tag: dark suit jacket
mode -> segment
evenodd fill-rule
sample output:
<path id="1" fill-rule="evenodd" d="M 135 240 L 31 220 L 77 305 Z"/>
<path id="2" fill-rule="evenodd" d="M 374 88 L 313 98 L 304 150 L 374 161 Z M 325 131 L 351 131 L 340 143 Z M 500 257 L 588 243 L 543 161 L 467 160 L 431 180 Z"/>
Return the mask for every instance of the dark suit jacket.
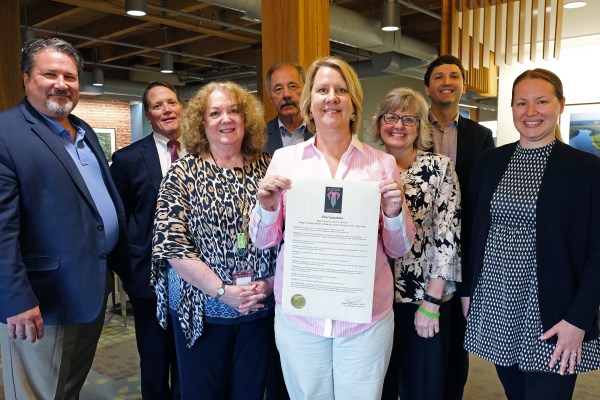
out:
<path id="1" fill-rule="evenodd" d="M 562 319 L 586 331 L 586 340 L 598 336 L 598 308 L 600 301 L 600 158 L 573 148 L 563 143 L 557 142 L 550 156 L 541 183 L 536 206 L 536 253 L 540 311 L 544 330 L 548 330 Z M 469 295 L 473 294 L 482 267 L 484 251 L 489 229 L 490 205 L 494 193 L 507 167 L 517 144 L 513 143 L 484 153 L 475 165 L 471 179 L 470 201 L 472 205 L 473 219 L 470 253 L 470 263 L 464 272 L 465 284 Z"/>
<path id="2" fill-rule="evenodd" d="M 130 295 L 141 298 L 149 298 L 155 295 L 150 288 L 150 275 L 152 244 L 153 227 L 157 196 L 162 178 L 162 173 L 158 154 L 153 136 L 150 135 L 114 153 L 112 157 L 111 172 L 115 183 L 123 201 L 127 222 L 127 231 L 132 277 L 126 289 Z"/>
<path id="3" fill-rule="evenodd" d="M 461 191 L 464 195 L 462 198 L 462 207 L 464 208 L 468 206 L 465 202 L 469 188 L 470 175 L 476 160 L 482 152 L 495 146 L 491 130 L 469 119 L 459 116 L 458 125 L 457 152 L 457 156 L 455 169 L 458 177 Z"/>
<path id="4" fill-rule="evenodd" d="M 0 317 L 3 322 L 10 317 L 39 305 L 46 325 L 85 323 L 94 320 L 105 306 L 108 257 L 105 250 L 103 223 L 85 183 L 62 141 L 50 128 L 44 118 L 25 100 L 19 105 L 0 113 Z M 120 226 L 120 239 L 124 239 L 125 219 L 123 207 L 109 172 L 109 167 L 95 133 L 89 125 L 72 115 L 71 121 L 85 130 L 85 141 L 97 158 L 109 192 L 114 201 Z M 127 280 L 127 270 L 116 270 Z"/>
<path id="5" fill-rule="evenodd" d="M 469 191 L 471 173 L 476 160 L 485 150 L 495 147 L 491 130 L 469 119 L 459 115 L 457 130 L 457 151 L 455 168 L 459 182 L 461 197 L 461 263 L 463 270 L 468 261 L 468 242 L 462 238 L 469 235 L 470 224 L 467 222 L 469 218 L 469 203 L 467 194 Z M 457 289 L 462 294 L 462 285 L 458 282 Z"/>
<path id="6" fill-rule="evenodd" d="M 267 123 L 267 144 L 264 151 L 272 155 L 279 148 L 283 147 L 280 130 L 279 128 L 278 117 L 276 117 Z M 307 129 L 305 129 L 304 134 L 304 140 L 310 139 L 314 134 Z"/>

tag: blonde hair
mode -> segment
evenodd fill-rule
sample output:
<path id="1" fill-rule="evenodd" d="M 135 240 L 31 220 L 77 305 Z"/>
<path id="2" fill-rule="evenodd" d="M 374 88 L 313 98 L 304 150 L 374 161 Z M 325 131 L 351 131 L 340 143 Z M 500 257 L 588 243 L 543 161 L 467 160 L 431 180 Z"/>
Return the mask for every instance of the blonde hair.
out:
<path id="1" fill-rule="evenodd" d="M 563 104 L 565 100 L 562 82 L 558 76 L 552 72 L 548 70 L 540 68 L 537 68 L 532 70 L 526 70 L 517 77 L 513 83 L 511 99 L 511 107 L 513 106 L 515 89 L 516 85 L 522 81 L 528 79 L 540 79 L 549 83 L 553 88 L 554 96 Z M 554 135 L 556 140 L 562 142 L 561 131 L 558 122 L 555 123 Z"/>
<path id="2" fill-rule="evenodd" d="M 354 117 L 350 122 L 350 131 L 352 135 L 358 133 L 360 126 L 362 109 L 363 93 L 361 85 L 357 75 L 353 68 L 345 61 L 337 57 L 330 56 L 319 58 L 312 63 L 308 70 L 305 85 L 303 89 L 300 101 L 300 108 L 301 114 L 308 129 L 313 132 L 316 132 L 315 122 L 310 110 L 311 106 L 311 94 L 316 74 L 319 69 L 323 67 L 328 67 L 337 70 L 341 75 L 347 85 L 353 108 Z"/>
<path id="3" fill-rule="evenodd" d="M 428 117 L 428 108 L 427 103 L 422 95 L 414 90 L 404 87 L 394 89 L 385 95 L 379 104 L 373 118 L 370 136 L 376 141 L 383 144 L 380 131 L 381 125 L 385 123 L 382 115 L 394 112 L 399 109 L 405 111 L 410 111 L 419 119 L 418 123 L 417 138 L 413 143 L 413 147 L 420 150 L 430 150 L 433 145 L 433 129 Z"/>
<path id="4" fill-rule="evenodd" d="M 264 110 L 261 102 L 252 94 L 234 82 L 227 81 L 223 82 L 212 82 L 202 87 L 191 99 L 188 104 L 184 115 L 182 136 L 187 152 L 196 155 L 209 153 L 209 143 L 205 130 L 205 120 L 206 112 L 209 106 L 208 101 L 210 94 L 216 90 L 226 93 L 231 94 L 238 106 L 243 118 L 245 131 L 241 149 L 243 156 L 249 161 L 256 160 L 262 152 L 267 142 L 265 131 Z"/>

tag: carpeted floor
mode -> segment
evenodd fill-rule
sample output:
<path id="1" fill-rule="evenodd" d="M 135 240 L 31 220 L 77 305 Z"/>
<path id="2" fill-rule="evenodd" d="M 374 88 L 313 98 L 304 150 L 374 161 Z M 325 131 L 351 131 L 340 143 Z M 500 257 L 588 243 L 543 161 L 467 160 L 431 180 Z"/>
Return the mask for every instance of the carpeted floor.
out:
<path id="1" fill-rule="evenodd" d="M 133 320 L 131 310 L 128 306 L 127 316 L 124 320 L 118 309 L 114 311 L 110 308 L 106 314 L 105 324 L 92 367 L 80 396 L 80 400 L 118 400 L 141 399 L 139 365 Z M 465 391 L 464 400 L 493 400 L 505 398 L 503 391 L 492 364 L 488 362 L 472 356 L 469 379 Z M 573 400 L 600 400 L 600 371 L 579 375 Z M 0 394 L 0 400 L 4 400 L 4 390 Z"/>

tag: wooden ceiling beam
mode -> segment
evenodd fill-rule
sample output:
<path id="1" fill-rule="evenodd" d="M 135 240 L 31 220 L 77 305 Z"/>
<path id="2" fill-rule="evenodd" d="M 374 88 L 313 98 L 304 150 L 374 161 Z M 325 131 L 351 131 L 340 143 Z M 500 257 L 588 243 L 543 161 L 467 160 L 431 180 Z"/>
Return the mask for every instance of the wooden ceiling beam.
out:
<path id="1" fill-rule="evenodd" d="M 205 28 L 193 23 L 186 22 L 181 19 L 173 19 L 147 14 L 146 16 L 140 17 L 136 17 L 136 19 L 172 27 L 225 38 L 231 40 L 235 40 L 247 43 L 253 43 L 257 42 L 257 36 L 253 37 L 232 33 L 231 32 L 217 29 Z M 107 2 L 99 2 L 92 0 L 54 0 L 52 1 L 103 12 L 119 15 L 123 15 L 124 11 L 122 6 L 118 6 Z"/>

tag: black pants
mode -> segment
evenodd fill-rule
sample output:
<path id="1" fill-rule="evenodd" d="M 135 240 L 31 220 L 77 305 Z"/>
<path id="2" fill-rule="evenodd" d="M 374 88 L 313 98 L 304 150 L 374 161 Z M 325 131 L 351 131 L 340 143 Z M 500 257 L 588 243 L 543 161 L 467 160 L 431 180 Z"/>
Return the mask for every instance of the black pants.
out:
<path id="1" fill-rule="evenodd" d="M 129 296 L 133 307 L 137 346 L 140 360 L 142 396 L 144 400 L 159 400 L 180 399 L 174 337 L 172 324 L 170 317 L 167 330 L 163 329 L 159 324 L 156 317 L 156 297 L 146 299 Z"/>
<path id="2" fill-rule="evenodd" d="M 448 363 L 449 367 L 446 372 L 444 395 L 444 400 L 461 400 L 463 397 L 464 388 L 466 384 L 468 376 L 469 362 L 468 353 L 464 348 L 464 340 L 466 328 L 466 319 L 463 315 L 461 301 L 459 295 L 450 300 L 450 325 L 448 355 Z"/>
<path id="3" fill-rule="evenodd" d="M 577 374 L 569 375 L 560 375 L 555 373 L 529 372 L 520 371 L 517 366 L 504 367 L 496 365 L 497 373 L 503 386 L 508 400 L 571 400 L 577 378 Z"/>
<path id="4" fill-rule="evenodd" d="M 266 374 L 271 342 L 274 337 L 274 318 L 269 316 L 246 322 L 233 324 L 219 324 L 204 322 L 202 335 L 191 348 L 186 347 L 186 338 L 179 324 L 174 327 L 180 382 L 180 388 L 183 400 L 262 400 L 265 392 Z M 172 316 L 177 312 L 169 309 Z"/>
<path id="5" fill-rule="evenodd" d="M 414 319 L 418 306 L 414 304 L 394 304 L 395 323 L 394 332 L 394 342 L 389 366 L 385 377 L 382 400 L 397 400 L 399 394 L 402 400 L 441 400 L 443 396 L 444 380 L 447 367 L 447 352 L 449 333 L 448 325 L 450 320 L 450 302 L 445 302 L 440 308 L 440 332 L 432 338 L 423 338 L 417 335 L 414 324 Z"/>
<path id="6" fill-rule="evenodd" d="M 279 353 L 274 340 L 271 345 L 271 350 L 268 363 L 266 389 L 266 395 L 265 400 L 290 400 L 285 383 L 282 371 Z"/>

